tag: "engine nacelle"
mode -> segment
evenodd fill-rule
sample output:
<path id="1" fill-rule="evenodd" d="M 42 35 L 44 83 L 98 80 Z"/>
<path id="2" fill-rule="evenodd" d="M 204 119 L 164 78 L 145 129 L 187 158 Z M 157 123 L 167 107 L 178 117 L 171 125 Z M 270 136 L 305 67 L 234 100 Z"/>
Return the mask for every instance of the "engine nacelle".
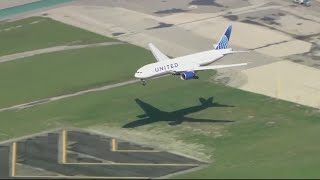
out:
<path id="1" fill-rule="evenodd" d="M 183 80 L 187 80 L 195 78 L 196 74 L 192 71 L 187 71 L 185 72 L 180 74 L 180 78 Z"/>

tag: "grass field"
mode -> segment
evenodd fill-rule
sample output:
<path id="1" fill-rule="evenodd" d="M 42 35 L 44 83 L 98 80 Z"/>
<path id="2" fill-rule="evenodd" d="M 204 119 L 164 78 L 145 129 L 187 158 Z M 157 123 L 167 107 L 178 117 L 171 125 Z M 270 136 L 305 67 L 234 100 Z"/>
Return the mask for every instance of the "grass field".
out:
<path id="1" fill-rule="evenodd" d="M 49 18 L 39 17 L 33 17 L 13 22 L 0 24 L 0 37 L 1 41 L 0 46 L 0 56 L 5 55 L 32 50 L 61 45 L 73 45 L 94 43 L 101 42 L 113 41 L 115 40 L 93 33 L 71 26 L 55 21 Z"/>
<path id="2" fill-rule="evenodd" d="M 205 146 L 206 152 L 211 154 L 214 162 L 209 167 L 202 170 L 178 176 L 180 178 L 292 178 L 312 178 L 319 177 L 320 156 L 318 156 L 320 149 L 318 138 L 320 130 L 320 114 L 318 110 L 271 98 L 246 92 L 207 81 L 211 73 L 200 73 L 201 80 L 182 81 L 175 77 L 166 77 L 152 81 L 145 87 L 137 84 L 73 98 L 55 102 L 16 112 L 0 112 L 2 140 L 36 132 L 50 128 L 67 126 L 88 127 L 106 126 L 105 132 L 108 132 L 108 126 L 115 126 L 120 128 L 124 125 L 140 118 L 135 116 L 143 114 L 143 110 L 133 100 L 137 98 L 163 111 L 172 111 L 181 110 L 185 113 L 193 112 L 192 108 L 200 104 L 198 98 L 214 98 L 214 102 L 234 107 L 210 107 L 204 110 L 188 115 L 188 117 L 218 120 L 230 120 L 235 122 L 229 123 L 215 123 L 185 122 L 179 125 L 171 126 L 160 118 L 159 123 L 152 120 L 144 125 L 135 127 L 135 131 L 145 131 L 145 136 L 151 136 L 160 129 L 164 136 L 173 134 L 178 140 L 191 144 L 200 144 Z M 156 138 L 161 138 L 162 134 L 158 133 Z M 179 117 L 179 113 L 173 116 Z"/>
<path id="3" fill-rule="evenodd" d="M 127 80 L 132 79 L 135 72 L 138 68 L 148 62 L 152 62 L 153 58 L 150 52 L 142 48 L 127 44 L 115 45 L 64 51 L 57 52 L 38 55 L 30 57 L 17 61 L 12 61 L 4 63 L 0 63 L 0 80 L 1 84 L 0 103 L 0 107 L 7 107 L 14 105 L 28 102 L 54 96 L 65 94 L 94 87 Z"/>

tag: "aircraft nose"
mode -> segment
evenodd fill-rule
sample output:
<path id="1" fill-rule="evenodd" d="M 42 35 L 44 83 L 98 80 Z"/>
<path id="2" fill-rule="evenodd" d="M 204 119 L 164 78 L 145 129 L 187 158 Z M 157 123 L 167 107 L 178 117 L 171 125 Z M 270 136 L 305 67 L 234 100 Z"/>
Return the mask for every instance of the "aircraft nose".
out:
<path id="1" fill-rule="evenodd" d="M 141 78 L 141 73 L 140 75 L 137 71 L 134 76 L 137 78 Z"/>

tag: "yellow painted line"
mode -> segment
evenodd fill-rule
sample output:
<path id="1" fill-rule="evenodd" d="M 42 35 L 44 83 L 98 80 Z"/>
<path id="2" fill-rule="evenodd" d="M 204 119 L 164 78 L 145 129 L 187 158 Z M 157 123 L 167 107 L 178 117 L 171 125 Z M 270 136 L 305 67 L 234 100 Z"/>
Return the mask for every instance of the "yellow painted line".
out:
<path id="1" fill-rule="evenodd" d="M 12 147 L 12 155 L 11 170 L 11 175 L 13 178 L 16 174 L 16 160 L 17 150 L 17 146 L 16 142 L 13 142 Z"/>
<path id="2" fill-rule="evenodd" d="M 117 151 L 117 142 L 115 138 L 112 138 L 112 151 Z"/>
<path id="3" fill-rule="evenodd" d="M 67 132 L 65 128 L 62 132 L 62 162 L 63 164 L 67 163 Z"/>
<path id="4" fill-rule="evenodd" d="M 199 164 L 169 164 L 171 163 L 163 164 L 147 163 L 97 163 L 85 162 L 81 162 L 79 163 L 67 163 L 65 164 L 74 165 L 82 165 L 80 164 L 85 165 L 110 165 L 127 166 L 199 166 Z"/>
<path id="5" fill-rule="evenodd" d="M 79 179 L 150 179 L 150 177 L 106 177 L 100 176 L 102 177 L 98 176 L 13 176 L 16 178 L 62 178 Z"/>

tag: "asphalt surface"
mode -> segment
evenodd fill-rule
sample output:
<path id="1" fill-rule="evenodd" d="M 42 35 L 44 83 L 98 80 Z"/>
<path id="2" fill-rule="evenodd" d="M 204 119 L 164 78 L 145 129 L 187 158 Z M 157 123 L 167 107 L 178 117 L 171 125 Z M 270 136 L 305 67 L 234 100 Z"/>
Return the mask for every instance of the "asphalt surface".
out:
<path id="1" fill-rule="evenodd" d="M 193 13 L 215 13 L 228 10 L 230 7 L 234 8 L 238 8 L 250 5 L 248 1 L 220 0 L 161 0 L 138 0 L 122 1 L 124 0 L 116 1 L 94 0 L 87 1 L 89 0 L 78 0 L 74 3 L 82 5 L 92 5 L 92 4 L 100 6 L 119 7 L 125 8 L 131 10 L 153 15 L 160 16 L 164 16 L 171 15 L 177 13 L 186 13 L 184 12 Z"/>
<path id="2" fill-rule="evenodd" d="M 10 169 L 9 166 L 10 162 L 8 161 L 10 161 L 9 156 L 10 158 L 10 147 L 8 146 L 0 146 L 0 179 L 4 179 L 9 178 L 10 172 L 9 173 Z"/>
<path id="3" fill-rule="evenodd" d="M 152 148 L 130 142 L 119 140 L 119 144 L 122 150 L 129 150 L 128 152 L 116 151 L 112 151 L 112 137 L 104 136 L 81 130 L 81 131 L 72 130 L 67 133 L 67 157 L 66 163 L 62 163 L 60 160 L 64 151 L 61 149 L 63 140 L 61 131 L 56 131 L 43 134 L 18 140 L 17 145 L 17 162 L 19 166 L 23 166 L 40 169 L 47 172 L 51 172 L 65 176 L 86 177 L 94 177 L 117 178 L 121 177 L 126 178 L 130 178 L 134 177 L 141 178 L 150 178 L 166 176 L 166 175 L 198 167 L 203 164 L 202 162 L 179 155 L 173 154 L 168 152 L 156 151 Z M 9 178 L 9 173 L 10 158 L 12 155 L 10 152 L 10 147 L 4 145 L 0 147 L 0 178 Z M 25 169 L 22 174 L 17 173 L 15 178 L 22 178 L 31 177 Z M 42 176 L 35 176 L 36 179 Z M 8 145 L 12 143 L 7 142 Z"/>
<path id="4" fill-rule="evenodd" d="M 133 144 L 129 142 L 118 142 L 118 149 L 121 150 L 154 150 L 154 149 L 149 147 L 145 147 L 140 145 Z"/>
<path id="5" fill-rule="evenodd" d="M 310 37 L 306 37 L 306 39 L 310 42 L 312 42 L 312 46 L 310 51 L 306 53 L 300 54 L 291 55 L 287 57 L 289 59 L 295 62 L 310 66 L 316 68 L 320 69 L 320 33 L 317 35 L 315 35 Z"/>

